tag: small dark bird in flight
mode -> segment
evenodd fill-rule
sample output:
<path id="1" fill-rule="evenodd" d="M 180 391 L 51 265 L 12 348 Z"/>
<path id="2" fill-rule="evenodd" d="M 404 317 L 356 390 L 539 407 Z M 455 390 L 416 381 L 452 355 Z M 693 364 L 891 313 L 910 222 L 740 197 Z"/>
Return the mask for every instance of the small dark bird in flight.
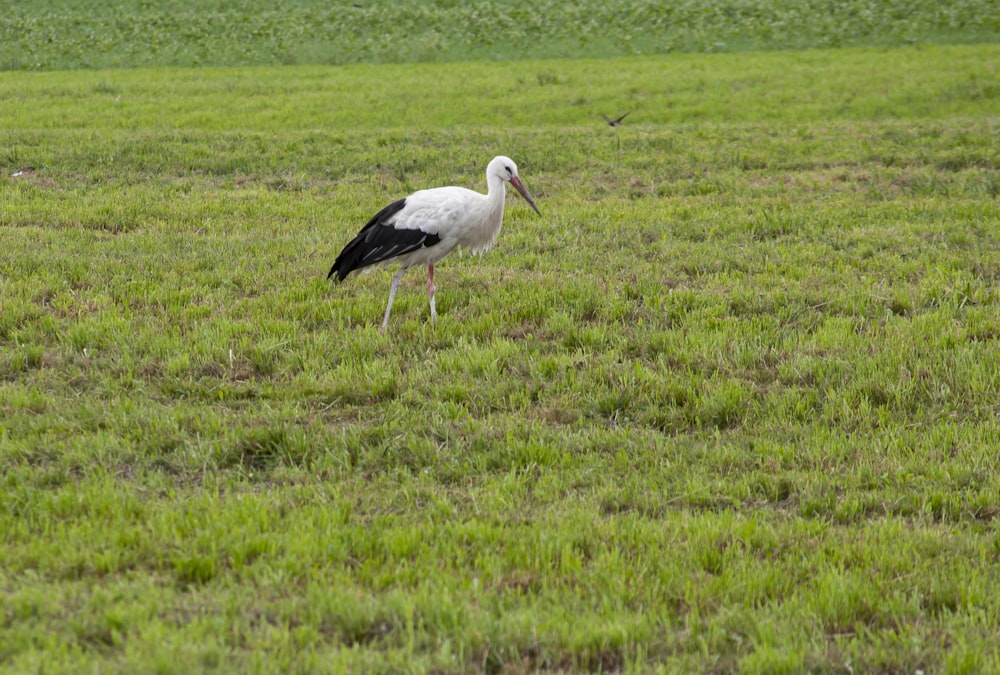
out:
<path id="1" fill-rule="evenodd" d="M 614 119 L 612 119 L 602 113 L 601 116 L 610 126 L 615 127 L 620 126 L 624 118 L 628 115 L 630 111 L 629 111 Z"/>

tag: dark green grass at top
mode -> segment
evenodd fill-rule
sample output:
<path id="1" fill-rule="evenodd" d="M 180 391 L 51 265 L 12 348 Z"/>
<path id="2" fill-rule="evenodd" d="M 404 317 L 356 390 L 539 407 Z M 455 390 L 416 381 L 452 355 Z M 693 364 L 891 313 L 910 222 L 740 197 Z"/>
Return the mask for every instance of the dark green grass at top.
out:
<path id="1" fill-rule="evenodd" d="M 16 70 L 102 69 L 159 66 L 269 65 L 520 59 L 860 46 L 895 46 L 919 43 L 966 43 L 994 41 L 1000 36 L 1000 14 L 990 0 L 965 0 L 943 3 L 932 0 L 833 2 L 822 0 L 747 0 L 662 2 L 646 0 L 565 2 L 550 0 L 529 3 L 492 0 L 477 2 L 319 2 L 315 0 L 283 0 L 274 3 L 181 1 L 165 3 L 116 0 L 98 3 L 39 0 L 12 4 L 0 15 L 0 69 Z"/>

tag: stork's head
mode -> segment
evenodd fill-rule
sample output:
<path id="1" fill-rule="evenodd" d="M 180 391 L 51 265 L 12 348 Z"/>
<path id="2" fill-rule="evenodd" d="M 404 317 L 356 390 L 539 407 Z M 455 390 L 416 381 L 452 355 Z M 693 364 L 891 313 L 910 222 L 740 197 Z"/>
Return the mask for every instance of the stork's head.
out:
<path id="1" fill-rule="evenodd" d="M 494 175 L 511 184 L 540 216 L 541 214 L 534 200 L 521 180 L 519 176 L 517 167 L 513 160 L 505 156 L 497 156 L 491 161 L 487 167 L 487 174 L 488 178 Z"/>

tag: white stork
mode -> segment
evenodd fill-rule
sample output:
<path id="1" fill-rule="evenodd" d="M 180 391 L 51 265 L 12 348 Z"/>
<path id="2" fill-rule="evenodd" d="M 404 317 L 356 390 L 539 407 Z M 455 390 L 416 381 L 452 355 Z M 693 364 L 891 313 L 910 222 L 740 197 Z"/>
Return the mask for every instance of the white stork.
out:
<path id="1" fill-rule="evenodd" d="M 383 263 L 399 262 L 401 266 L 392 278 L 388 302 L 381 328 L 384 333 L 387 328 L 394 298 L 403 275 L 410 266 L 426 264 L 428 271 L 427 285 L 432 323 L 436 323 L 434 265 L 459 245 L 476 254 L 491 249 L 501 228 L 505 201 L 505 182 L 512 184 L 539 215 L 540 211 L 519 176 L 516 164 L 509 157 L 497 156 L 487 164 L 486 172 L 488 191 L 486 195 L 465 188 L 452 186 L 421 190 L 388 205 L 373 216 L 352 241 L 347 244 L 336 259 L 327 277 L 343 281 L 350 273 Z"/>

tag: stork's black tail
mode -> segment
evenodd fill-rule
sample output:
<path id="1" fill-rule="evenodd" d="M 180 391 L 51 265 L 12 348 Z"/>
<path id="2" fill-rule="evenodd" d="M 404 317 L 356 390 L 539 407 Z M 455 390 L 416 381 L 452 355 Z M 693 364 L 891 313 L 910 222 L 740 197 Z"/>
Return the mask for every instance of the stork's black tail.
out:
<path id="1" fill-rule="evenodd" d="M 406 206 L 406 199 L 401 199 L 390 204 L 377 213 L 364 227 L 353 240 L 346 245 L 336 259 L 328 275 L 328 280 L 336 275 L 336 281 L 342 281 L 352 272 L 405 254 L 420 248 L 437 244 L 441 240 L 438 235 L 415 229 L 397 229 L 394 225 L 395 216 Z"/>

